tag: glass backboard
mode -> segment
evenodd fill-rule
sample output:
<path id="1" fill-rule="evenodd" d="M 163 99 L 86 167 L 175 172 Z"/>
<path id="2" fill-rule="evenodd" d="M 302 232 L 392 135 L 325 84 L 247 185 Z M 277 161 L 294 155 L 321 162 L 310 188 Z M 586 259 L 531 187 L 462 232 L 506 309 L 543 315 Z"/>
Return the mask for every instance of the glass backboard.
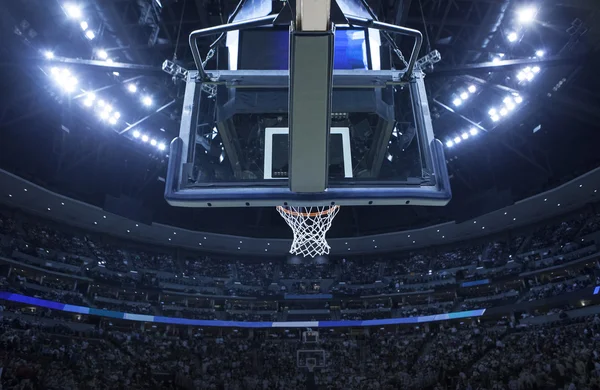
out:
<path id="1" fill-rule="evenodd" d="M 392 70 L 389 49 L 381 47 L 380 34 L 373 22 L 363 27 L 342 25 L 322 34 L 298 34 L 280 26 L 265 27 L 252 20 L 246 29 L 236 25 L 239 30 L 234 40 L 228 40 L 227 47 L 229 69 L 190 71 L 187 78 L 180 134 L 172 143 L 164 198 L 172 205 L 191 207 L 217 207 L 363 205 L 409 204 L 414 205 L 445 205 L 452 198 L 442 144 L 434 137 L 422 72 L 412 71 L 413 57 L 405 70 Z M 310 71 L 304 79 L 293 76 L 295 68 L 323 60 L 319 57 L 311 58 L 311 49 L 303 42 L 314 38 L 325 51 L 330 47 L 330 75 L 326 107 L 307 101 L 297 91 L 313 82 Z M 306 104 L 302 115 L 310 120 L 313 112 L 305 107 L 314 107 L 314 116 L 326 113 L 325 126 L 321 128 L 291 126 L 305 118 L 291 117 L 295 107 Z M 322 177 L 322 189 L 317 191 L 297 190 L 298 172 L 302 172 L 303 180 L 310 180 L 313 175 Z M 316 160 L 323 161 L 322 169 L 310 169 Z M 212 29 L 216 34 L 228 30 L 226 26 Z"/>

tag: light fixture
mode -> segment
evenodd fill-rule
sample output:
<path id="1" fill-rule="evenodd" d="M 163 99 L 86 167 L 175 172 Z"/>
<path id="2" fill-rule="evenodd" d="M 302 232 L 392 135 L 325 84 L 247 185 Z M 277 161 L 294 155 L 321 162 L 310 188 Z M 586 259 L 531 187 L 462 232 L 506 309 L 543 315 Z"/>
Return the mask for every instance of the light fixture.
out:
<path id="1" fill-rule="evenodd" d="M 543 50 L 537 50 L 535 54 L 537 58 L 538 56 L 539 58 L 544 57 L 545 53 L 545 51 Z"/>
<path id="2" fill-rule="evenodd" d="M 468 88 L 469 93 L 475 93 L 477 90 L 476 86 L 474 85 L 470 85 Z"/>
<path id="3" fill-rule="evenodd" d="M 518 82 L 519 81 L 523 81 L 527 78 L 527 74 L 523 71 L 520 71 L 517 75 Z"/>
<path id="4" fill-rule="evenodd" d="M 49 207 L 46 209 L 49 211 L 51 211 L 51 208 Z"/>
<path id="5" fill-rule="evenodd" d="M 133 133 L 133 137 L 135 138 L 139 138 L 141 134 L 140 133 L 138 130 L 134 130 Z"/>
<path id="6" fill-rule="evenodd" d="M 95 37 L 95 33 L 91 30 L 87 30 L 85 34 L 86 38 L 90 39 L 88 40 L 93 40 Z"/>
<path id="7" fill-rule="evenodd" d="M 97 104 L 98 106 L 102 108 L 102 106 L 103 108 L 106 104 L 104 100 L 99 100 Z"/>
<path id="8" fill-rule="evenodd" d="M 142 103 L 146 106 L 148 107 L 152 105 L 153 102 L 151 97 L 150 96 L 146 96 L 142 98 Z"/>
<path id="9" fill-rule="evenodd" d="M 102 49 L 97 52 L 98 59 L 99 58 L 103 60 L 107 60 L 108 58 L 108 53 L 104 50 Z"/>
<path id="10" fill-rule="evenodd" d="M 492 115 L 491 118 L 493 122 L 498 122 L 500 119 L 501 118 L 497 115 Z"/>
<path id="11" fill-rule="evenodd" d="M 474 136 L 478 134 L 478 129 L 474 127 L 472 128 L 471 128 L 469 132 L 470 134 L 470 135 Z"/>
<path id="12" fill-rule="evenodd" d="M 154 139 L 153 138 L 150 142 L 150 143 L 152 146 L 156 146 L 157 145 L 157 141 Z"/>
<path id="13" fill-rule="evenodd" d="M 518 10 L 517 13 L 518 18 L 518 22 L 522 24 L 528 24 L 534 21 L 537 13 L 537 9 L 533 7 L 526 7 Z"/>
<path id="14" fill-rule="evenodd" d="M 84 105 L 88 107 L 91 107 L 93 104 L 93 100 L 92 100 L 88 98 L 84 100 Z"/>
<path id="15" fill-rule="evenodd" d="M 464 132 L 466 133 L 464 133 L 461 135 L 462 139 L 466 140 L 466 138 L 467 140 L 469 136 L 468 133 Z"/>
<path id="16" fill-rule="evenodd" d="M 66 204 L 63 202 L 61 202 L 61 205 L 64 206 Z"/>
<path id="17" fill-rule="evenodd" d="M 453 105 L 457 107 L 461 105 L 463 101 L 459 98 L 455 98 L 453 101 Z"/>
<path id="18" fill-rule="evenodd" d="M 492 116 L 497 115 L 497 110 L 495 108 L 491 108 L 488 112 L 489 115 Z"/>
<path id="19" fill-rule="evenodd" d="M 115 125 L 117 122 L 117 118 L 113 117 L 111 117 L 110 119 L 109 117 L 109 122 L 111 125 Z"/>
<path id="20" fill-rule="evenodd" d="M 508 114 L 508 110 L 506 108 L 502 108 L 499 113 L 500 113 L 501 116 L 506 116 Z"/>
<path id="21" fill-rule="evenodd" d="M 452 148 L 450 147 L 454 146 L 454 142 L 451 140 L 450 140 L 446 142 L 446 146 L 449 148 Z"/>
<path id="22" fill-rule="evenodd" d="M 166 149 L 166 145 L 163 143 L 159 143 L 157 147 L 158 147 L 159 150 L 164 151 Z"/>
<path id="23" fill-rule="evenodd" d="M 509 42 L 513 43 L 517 41 L 518 40 L 518 36 L 516 32 L 511 32 L 507 34 L 507 38 Z"/>
<path id="24" fill-rule="evenodd" d="M 147 135 L 142 135 L 142 136 L 141 138 L 143 142 L 148 142 L 149 138 Z"/>
<path id="25" fill-rule="evenodd" d="M 86 31 L 87 30 L 89 26 L 87 22 L 85 21 L 81 21 L 80 24 L 81 29 L 84 31 Z"/>
<path id="26" fill-rule="evenodd" d="M 51 51 L 46 51 L 45 50 L 44 55 L 47 59 L 53 59 L 54 57 L 54 53 Z"/>
<path id="27" fill-rule="evenodd" d="M 72 4 L 66 4 L 65 7 L 66 12 L 68 16 L 72 18 L 77 19 L 81 18 L 82 14 L 81 9 L 79 6 Z"/>
<path id="28" fill-rule="evenodd" d="M 463 92 L 460 94 L 460 98 L 463 100 L 464 100 L 468 99 L 468 95 L 469 96 L 467 92 Z"/>
<path id="29" fill-rule="evenodd" d="M 106 111 L 102 111 L 99 115 L 102 120 L 107 120 L 109 117 L 109 113 Z"/>
<path id="30" fill-rule="evenodd" d="M 523 98 L 522 97 L 517 95 L 516 97 L 515 95 L 514 101 L 518 104 L 519 104 L 523 102 Z"/>
<path id="31" fill-rule="evenodd" d="M 539 73 L 541 69 L 539 66 L 535 66 L 532 68 L 532 72 L 535 73 Z"/>
<path id="32" fill-rule="evenodd" d="M 129 84 L 128 84 L 127 88 L 129 92 L 134 93 L 137 91 L 137 86 L 135 84 L 131 83 Z"/>
<path id="33" fill-rule="evenodd" d="M 117 119 L 119 119 L 121 116 L 120 112 L 116 112 L 112 115 Z"/>

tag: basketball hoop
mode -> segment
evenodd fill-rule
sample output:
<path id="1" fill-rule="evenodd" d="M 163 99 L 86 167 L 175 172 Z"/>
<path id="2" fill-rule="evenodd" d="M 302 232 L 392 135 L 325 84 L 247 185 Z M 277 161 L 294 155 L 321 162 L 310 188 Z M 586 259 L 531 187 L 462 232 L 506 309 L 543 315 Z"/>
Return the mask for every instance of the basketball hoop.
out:
<path id="1" fill-rule="evenodd" d="M 326 240 L 326 233 L 330 228 L 333 220 L 341 207 L 336 205 L 334 206 L 304 207 L 299 207 L 277 206 L 277 210 L 291 228 L 293 232 L 293 240 L 289 253 L 297 255 L 301 255 L 307 257 L 313 257 L 320 255 L 329 254 L 330 248 Z"/>

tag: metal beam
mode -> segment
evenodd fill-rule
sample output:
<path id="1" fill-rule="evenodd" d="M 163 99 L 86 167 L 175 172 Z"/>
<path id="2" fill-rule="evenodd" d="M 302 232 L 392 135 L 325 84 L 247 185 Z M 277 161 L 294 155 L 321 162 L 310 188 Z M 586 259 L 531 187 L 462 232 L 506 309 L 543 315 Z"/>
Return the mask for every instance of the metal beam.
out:
<path id="1" fill-rule="evenodd" d="M 477 128 L 482 131 L 487 132 L 489 130 L 482 126 L 478 123 L 461 114 L 460 114 L 448 106 L 442 103 L 436 99 L 433 99 L 433 102 L 447 111 L 473 126 L 477 127 Z"/>
<path id="2" fill-rule="evenodd" d="M 123 63 L 108 63 L 105 61 L 79 59 L 75 58 L 57 57 L 50 59 L 44 59 L 37 57 L 39 58 L 16 58 L 10 61 L 0 62 L 0 67 L 15 67 L 22 68 L 25 66 L 33 66 L 38 67 L 44 64 L 67 64 L 71 67 L 80 68 L 88 68 L 92 70 L 97 70 L 109 72 L 115 71 L 122 72 L 133 72 L 137 74 L 146 74 L 150 75 L 165 74 L 160 66 L 156 67 L 156 66 L 137 64 Z"/>
<path id="3" fill-rule="evenodd" d="M 538 65 L 546 67 L 550 67 L 571 64 L 584 63 L 589 59 L 589 54 L 577 56 L 557 56 L 544 59 L 533 58 L 527 59 L 507 60 L 495 62 L 489 62 L 469 64 L 458 66 L 437 67 L 428 77 L 445 77 L 462 75 L 466 73 L 477 72 L 488 72 L 507 71 L 519 69 L 525 66 Z"/>
<path id="4" fill-rule="evenodd" d="M 513 93 L 517 93 L 524 97 L 527 95 L 518 90 L 498 84 L 492 82 L 484 79 L 469 75 L 460 76 L 468 81 L 486 86 L 490 88 L 495 89 L 501 92 Z"/>
<path id="5" fill-rule="evenodd" d="M 157 114 L 168 108 L 174 104 L 175 104 L 176 100 L 172 100 L 172 101 L 157 109 L 157 110 L 143 118 L 134 123 L 129 125 L 123 130 L 118 133 L 122 135 L 134 128 L 145 122 L 156 115 Z"/>
<path id="6" fill-rule="evenodd" d="M 113 88 L 114 87 L 126 84 L 142 78 L 145 76 L 136 76 L 119 82 L 107 85 L 103 87 L 98 88 L 94 90 L 87 91 L 83 93 L 77 95 L 72 98 L 74 99 L 78 99 L 84 97 L 90 93 L 94 93 L 95 94 L 102 91 Z"/>

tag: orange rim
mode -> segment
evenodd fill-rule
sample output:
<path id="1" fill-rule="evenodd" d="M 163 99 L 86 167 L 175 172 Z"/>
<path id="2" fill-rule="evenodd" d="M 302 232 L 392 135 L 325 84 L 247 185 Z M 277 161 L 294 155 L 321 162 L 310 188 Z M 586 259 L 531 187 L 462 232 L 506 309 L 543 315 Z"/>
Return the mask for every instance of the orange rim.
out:
<path id="1" fill-rule="evenodd" d="M 340 205 L 335 205 L 325 210 L 318 212 L 305 213 L 289 210 L 287 209 L 283 206 L 277 206 L 277 209 L 287 214 L 292 216 L 313 217 L 327 215 L 335 210 L 339 209 Z"/>

